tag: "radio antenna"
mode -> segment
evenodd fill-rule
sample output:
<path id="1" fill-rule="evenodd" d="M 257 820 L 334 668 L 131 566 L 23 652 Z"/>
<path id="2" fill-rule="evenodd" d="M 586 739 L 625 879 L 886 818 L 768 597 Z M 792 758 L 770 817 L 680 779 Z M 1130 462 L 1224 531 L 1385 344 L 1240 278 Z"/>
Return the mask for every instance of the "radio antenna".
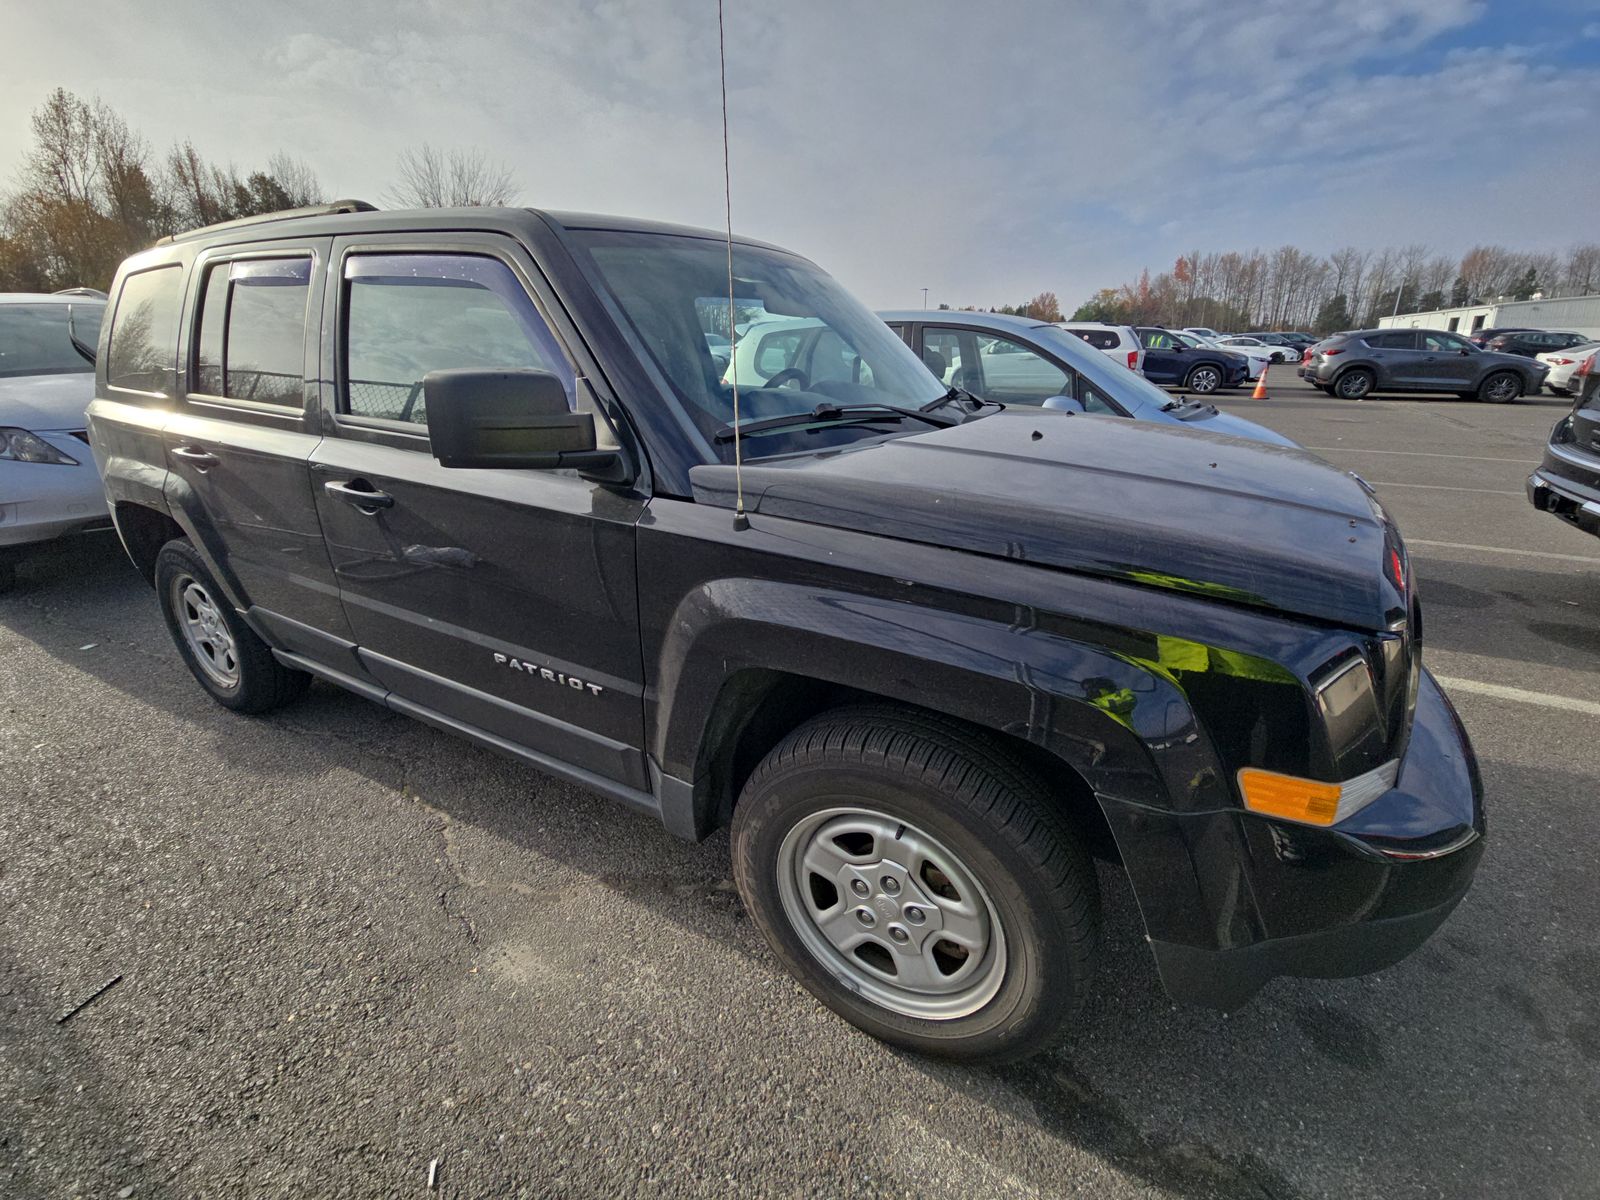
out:
<path id="1" fill-rule="evenodd" d="M 719 43 L 719 65 L 721 89 L 722 141 L 724 168 L 729 336 L 730 346 L 730 374 L 732 386 L 732 420 L 736 494 L 735 530 L 749 529 L 749 521 L 745 512 L 742 485 L 742 453 L 739 408 L 739 385 L 737 373 L 737 350 L 738 340 L 735 323 L 735 312 L 731 207 L 731 178 L 729 166 L 729 145 L 723 0 L 717 0 Z"/>

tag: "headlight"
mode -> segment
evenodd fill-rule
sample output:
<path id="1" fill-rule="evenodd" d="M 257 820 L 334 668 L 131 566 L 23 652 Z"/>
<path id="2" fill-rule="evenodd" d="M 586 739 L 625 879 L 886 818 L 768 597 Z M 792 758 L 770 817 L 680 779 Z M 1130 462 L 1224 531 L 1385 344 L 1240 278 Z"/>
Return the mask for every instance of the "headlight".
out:
<path id="1" fill-rule="evenodd" d="M 49 464 L 78 465 L 78 460 L 67 455 L 34 434 L 25 430 L 16 428 L 0 428 L 0 461 L 12 461 Z"/>

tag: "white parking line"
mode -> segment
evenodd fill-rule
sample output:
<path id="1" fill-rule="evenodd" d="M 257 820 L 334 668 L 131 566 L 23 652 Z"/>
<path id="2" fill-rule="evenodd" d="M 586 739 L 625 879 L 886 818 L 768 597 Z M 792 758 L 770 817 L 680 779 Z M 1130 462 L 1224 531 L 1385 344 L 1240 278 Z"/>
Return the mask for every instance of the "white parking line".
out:
<path id="1" fill-rule="evenodd" d="M 1406 538 L 1407 547 L 1429 547 L 1487 553 L 1522 556 L 1561 561 L 1584 563 L 1600 567 L 1600 557 L 1549 552 L 1421 539 Z"/>
<path id="2" fill-rule="evenodd" d="M 1442 458 L 1447 459 L 1509 463 L 1531 466 L 1531 460 L 1525 457 L 1516 459 L 1493 457 L 1451 454 L 1436 452 L 1422 452 L 1342 447 L 1324 447 L 1308 446 L 1304 449 L 1316 451 L 1335 451 L 1356 454 L 1376 454 Z"/>
<path id="3" fill-rule="evenodd" d="M 1600 703 L 1576 698 L 1550 695 L 1508 686 L 1441 676 L 1436 676 L 1436 681 L 1447 690 L 1483 695 L 1488 697 L 1600 717 Z"/>
<path id="4" fill-rule="evenodd" d="M 1412 483 L 1389 481 L 1368 481 L 1374 487 L 1400 487 L 1430 490 L 1444 490 L 1456 492 L 1467 492 L 1483 494 L 1514 496 L 1522 496 L 1523 492 L 1494 489 L 1488 489 Z"/>

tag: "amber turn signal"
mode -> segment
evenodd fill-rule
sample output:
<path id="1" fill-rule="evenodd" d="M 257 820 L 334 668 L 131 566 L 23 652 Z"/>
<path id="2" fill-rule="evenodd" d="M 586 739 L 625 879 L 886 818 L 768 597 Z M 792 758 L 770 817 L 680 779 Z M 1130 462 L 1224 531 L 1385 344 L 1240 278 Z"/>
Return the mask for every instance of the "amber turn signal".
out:
<path id="1" fill-rule="evenodd" d="M 1341 784 L 1310 780 L 1257 768 L 1244 768 L 1237 772 L 1237 783 L 1246 808 L 1262 815 L 1323 827 L 1334 825 L 1370 804 L 1396 785 L 1399 765 L 1397 759 Z"/>

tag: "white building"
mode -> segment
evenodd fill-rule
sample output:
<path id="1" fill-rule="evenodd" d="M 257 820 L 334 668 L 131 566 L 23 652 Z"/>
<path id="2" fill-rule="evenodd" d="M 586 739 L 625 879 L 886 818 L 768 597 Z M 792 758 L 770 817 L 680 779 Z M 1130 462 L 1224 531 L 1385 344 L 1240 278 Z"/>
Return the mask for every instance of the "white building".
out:
<path id="1" fill-rule="evenodd" d="M 1600 294 L 1563 298 L 1495 302 L 1380 318 L 1378 325 L 1385 328 L 1424 328 L 1451 331 L 1469 335 L 1481 328 L 1518 327 L 1576 332 L 1600 340 Z"/>

